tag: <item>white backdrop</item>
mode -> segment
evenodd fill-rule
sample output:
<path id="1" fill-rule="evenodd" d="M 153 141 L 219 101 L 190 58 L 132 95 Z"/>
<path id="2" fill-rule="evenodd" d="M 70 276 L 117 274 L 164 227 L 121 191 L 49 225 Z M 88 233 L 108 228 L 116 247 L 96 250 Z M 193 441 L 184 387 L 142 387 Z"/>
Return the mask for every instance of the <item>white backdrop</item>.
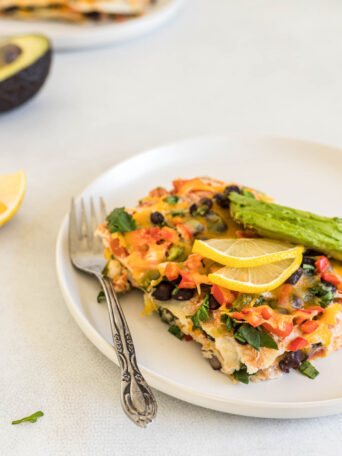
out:
<path id="1" fill-rule="evenodd" d="M 149 147 L 189 136 L 230 132 L 257 132 L 295 136 L 342 146 L 342 51 L 341 2 L 318 0 L 189 0 L 183 12 L 164 28 L 139 40 L 94 51 L 56 55 L 51 75 L 45 87 L 36 99 L 22 108 L 0 117 L 0 173 L 25 168 L 28 178 L 27 193 L 22 207 L 16 217 L 0 230 L 0 456 L 52 456 L 187 455 L 191 454 L 284 456 L 288 453 L 306 455 L 335 455 L 341 447 L 342 416 L 297 421 L 265 420 L 226 415 L 192 406 L 156 392 L 160 410 L 156 422 L 146 430 L 136 428 L 122 413 L 119 401 L 119 370 L 92 346 L 74 323 L 64 304 L 58 287 L 55 270 L 55 240 L 61 219 L 68 208 L 70 196 L 78 193 L 90 181 L 117 161 Z M 36 423 L 11 426 L 10 421 L 22 417 L 41 409 L 46 415 Z"/>

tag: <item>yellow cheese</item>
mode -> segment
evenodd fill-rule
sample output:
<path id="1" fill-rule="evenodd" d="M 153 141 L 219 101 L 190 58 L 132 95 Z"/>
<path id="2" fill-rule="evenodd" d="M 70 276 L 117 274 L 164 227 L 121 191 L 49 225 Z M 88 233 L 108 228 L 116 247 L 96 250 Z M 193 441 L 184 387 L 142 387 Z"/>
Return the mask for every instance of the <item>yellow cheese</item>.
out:
<path id="1" fill-rule="evenodd" d="M 332 334 L 330 330 L 328 328 L 326 324 L 321 324 L 317 330 L 310 334 L 305 337 L 311 344 L 315 344 L 320 342 L 325 346 L 329 346 L 331 341 Z"/>
<path id="2" fill-rule="evenodd" d="M 145 306 L 142 316 L 149 315 L 151 315 L 153 311 L 158 309 L 157 305 L 155 303 L 154 299 L 149 296 L 150 295 L 144 294 L 144 302 Z"/>
<path id="3" fill-rule="evenodd" d="M 341 305 L 339 304 L 333 304 L 326 309 L 323 314 L 319 319 L 319 322 L 326 323 L 324 324 L 334 326 L 336 323 L 336 317 L 339 312 L 341 312 Z"/>
<path id="4" fill-rule="evenodd" d="M 320 325 L 318 329 L 312 333 L 306 336 L 306 338 L 309 342 L 313 344 L 321 342 L 325 346 L 329 346 L 331 342 L 332 334 L 328 326 L 334 326 L 336 323 L 336 318 L 337 314 L 341 312 L 341 304 L 334 304 L 329 307 L 325 310 L 323 315 L 318 319 Z"/>

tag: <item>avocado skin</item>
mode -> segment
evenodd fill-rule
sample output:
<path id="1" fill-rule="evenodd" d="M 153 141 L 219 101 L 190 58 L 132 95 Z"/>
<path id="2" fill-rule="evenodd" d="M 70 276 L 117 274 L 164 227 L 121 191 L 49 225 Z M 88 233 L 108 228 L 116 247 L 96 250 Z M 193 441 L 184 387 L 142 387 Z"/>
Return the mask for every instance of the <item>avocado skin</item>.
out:
<path id="1" fill-rule="evenodd" d="M 13 109 L 21 105 L 27 101 L 37 93 L 44 83 L 49 72 L 52 56 L 51 47 L 39 58 L 33 64 L 1 82 L 0 83 L 0 112 L 5 112 Z"/>

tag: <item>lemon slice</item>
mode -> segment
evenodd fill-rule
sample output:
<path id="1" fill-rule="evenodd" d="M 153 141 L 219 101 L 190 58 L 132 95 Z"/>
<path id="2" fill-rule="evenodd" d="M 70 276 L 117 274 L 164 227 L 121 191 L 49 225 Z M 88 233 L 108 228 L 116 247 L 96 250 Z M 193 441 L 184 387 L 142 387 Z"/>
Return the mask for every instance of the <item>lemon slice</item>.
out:
<path id="1" fill-rule="evenodd" d="M 5 223 L 12 218 L 19 208 L 24 196 L 26 188 L 26 176 L 24 171 L 20 171 L 14 174 L 9 174 L 0 176 L 0 227 Z"/>
<path id="2" fill-rule="evenodd" d="M 290 258 L 294 258 L 302 254 L 304 248 L 301 246 L 295 246 L 292 244 L 275 240 L 259 238 L 243 238 L 239 239 L 212 239 L 204 241 L 200 240 L 196 240 L 193 247 L 193 252 L 200 254 L 205 257 L 213 260 L 218 263 L 232 267 L 241 268 L 253 267 L 275 262 Z"/>
<path id="3" fill-rule="evenodd" d="M 249 268 L 239 268 L 225 267 L 208 276 L 209 280 L 213 283 L 228 289 L 245 293 L 261 293 L 275 289 L 286 281 L 300 266 L 302 259 L 302 255 L 299 255 L 295 258 L 282 260 L 278 262 L 263 265 Z"/>

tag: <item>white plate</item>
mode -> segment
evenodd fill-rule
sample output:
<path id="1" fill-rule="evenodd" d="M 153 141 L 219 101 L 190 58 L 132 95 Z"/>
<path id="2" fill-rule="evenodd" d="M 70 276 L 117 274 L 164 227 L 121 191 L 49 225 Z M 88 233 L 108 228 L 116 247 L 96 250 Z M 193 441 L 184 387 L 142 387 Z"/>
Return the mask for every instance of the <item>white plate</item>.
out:
<path id="1" fill-rule="evenodd" d="M 206 175 L 228 181 L 233 180 L 262 190 L 275 197 L 278 202 L 332 216 L 341 215 L 339 196 L 341 192 L 342 152 L 330 147 L 297 140 L 271 137 L 252 137 L 230 136 L 226 138 L 202 138 L 160 147 L 136 156 L 115 166 L 98 178 L 81 194 L 85 197 L 103 195 L 110 210 L 114 207 L 135 205 L 139 198 L 158 185 L 170 187 L 173 178 Z M 180 341 L 168 333 L 166 326 L 160 321 L 157 315 L 142 318 L 143 302 L 142 295 L 136 291 L 126 295 L 121 300 L 135 343 L 139 364 L 149 383 L 163 392 L 194 404 L 221 411 L 250 416 L 281 418 L 294 418 L 320 416 L 342 412 L 342 351 L 315 362 L 320 374 L 314 381 L 294 372 L 276 380 L 247 385 L 241 384 L 233 385 L 225 375 L 212 369 L 202 356 L 198 345 L 193 342 Z M 85 334 L 108 358 L 117 363 L 111 343 L 110 329 L 105 305 L 98 305 L 95 299 L 100 288 L 95 281 L 75 271 L 69 262 L 67 242 L 67 217 L 60 228 L 57 245 L 57 269 L 61 288 L 70 311 Z"/>
<path id="2" fill-rule="evenodd" d="M 15 35 L 29 33 L 40 33 L 46 35 L 51 39 L 54 49 L 59 50 L 72 50 L 96 47 L 107 44 L 119 42 L 136 37 L 153 30 L 162 25 L 177 13 L 184 0 L 159 0 L 156 4 L 150 7 L 146 13 L 142 16 L 137 18 L 133 18 L 121 23 L 110 23 L 102 24 L 98 23 L 80 24 L 72 24 L 59 22 L 45 21 L 25 21 L 5 19 L 0 19 L 0 29 L 2 35 Z"/>

